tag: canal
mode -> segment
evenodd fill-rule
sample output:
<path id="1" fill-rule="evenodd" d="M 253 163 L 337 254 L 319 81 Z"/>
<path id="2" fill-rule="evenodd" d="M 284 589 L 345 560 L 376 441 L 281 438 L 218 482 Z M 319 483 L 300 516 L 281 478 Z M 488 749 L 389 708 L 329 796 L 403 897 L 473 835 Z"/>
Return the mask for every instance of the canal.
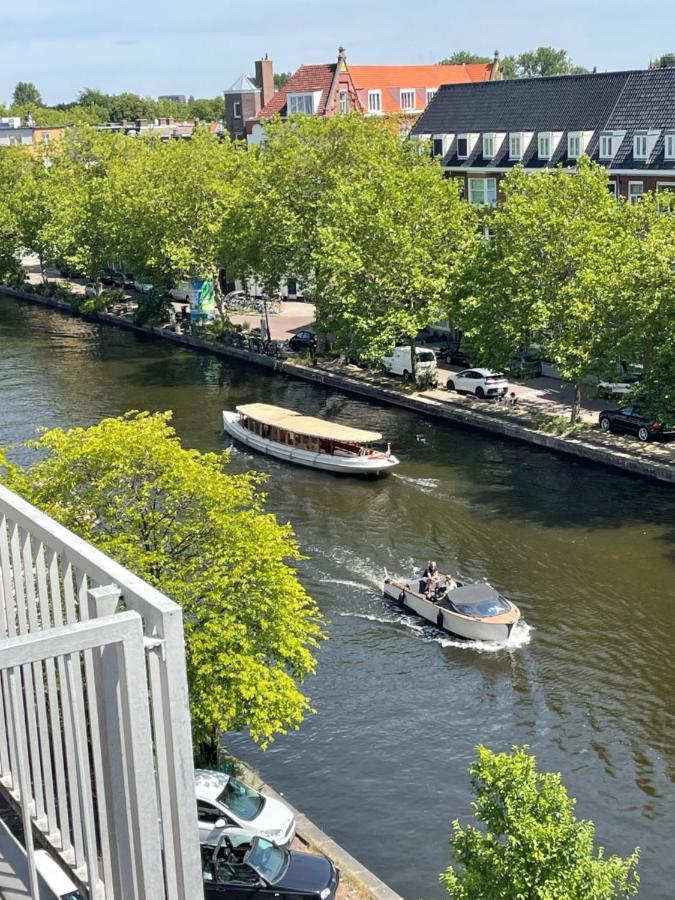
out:
<path id="1" fill-rule="evenodd" d="M 449 862 L 450 820 L 471 818 L 468 766 L 479 741 L 501 751 L 513 744 L 529 743 L 543 769 L 560 770 L 582 816 L 596 820 L 598 840 L 611 852 L 624 854 L 641 845 L 641 897 L 660 900 L 673 897 L 675 813 L 675 493 L 672 489 L 399 410 L 379 407 L 299 381 L 1 298 L 0 303 L 0 443 L 14 445 L 13 458 L 27 460 L 31 452 L 18 446 L 40 427 L 86 425 L 130 409 L 171 410 L 185 444 L 204 450 L 222 449 L 221 410 L 246 401 L 267 401 L 385 432 L 402 461 L 395 474 L 374 482 L 340 479 L 235 450 L 232 470 L 257 469 L 268 473 L 268 508 L 294 525 L 307 558 L 300 576 L 327 616 L 330 639 L 321 647 L 319 672 L 307 686 L 316 710 L 298 732 L 280 738 L 263 754 L 243 735 L 227 735 L 228 748 L 244 757 L 306 814 L 406 898 L 442 898 L 438 874 Z M 472 580 L 487 578 L 520 606 L 525 622 L 510 650 L 460 644 L 390 609 L 380 596 L 383 568 L 402 574 L 430 558 Z"/>

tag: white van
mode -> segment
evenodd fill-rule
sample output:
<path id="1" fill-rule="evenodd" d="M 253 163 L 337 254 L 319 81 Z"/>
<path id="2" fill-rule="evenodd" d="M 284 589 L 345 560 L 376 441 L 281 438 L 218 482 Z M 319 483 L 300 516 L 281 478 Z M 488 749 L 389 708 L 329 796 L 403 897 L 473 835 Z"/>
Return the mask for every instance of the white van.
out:
<path id="1" fill-rule="evenodd" d="M 411 381 L 413 371 L 410 345 L 395 347 L 391 354 L 382 359 L 381 364 L 385 372 L 396 375 L 402 375 L 406 382 Z M 436 356 L 433 350 L 426 348 L 416 348 L 416 370 L 418 377 L 422 374 L 430 376 L 435 375 L 437 370 L 437 363 Z"/>

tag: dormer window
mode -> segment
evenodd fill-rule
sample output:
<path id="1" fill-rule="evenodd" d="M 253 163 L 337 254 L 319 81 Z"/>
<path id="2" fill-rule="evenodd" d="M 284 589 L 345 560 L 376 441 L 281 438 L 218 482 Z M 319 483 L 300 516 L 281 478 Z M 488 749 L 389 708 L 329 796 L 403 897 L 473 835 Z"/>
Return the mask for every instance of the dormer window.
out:
<path id="1" fill-rule="evenodd" d="M 444 156 L 444 141 L 442 137 L 434 137 L 432 143 L 432 158 L 440 158 Z"/>
<path id="2" fill-rule="evenodd" d="M 368 90 L 368 111 L 372 114 L 378 114 L 382 111 L 381 98 L 381 90 Z"/>
<path id="3" fill-rule="evenodd" d="M 636 133 L 633 140 L 633 157 L 637 160 L 647 160 L 653 152 L 660 133 L 658 130 L 649 130 Z"/>
<path id="4" fill-rule="evenodd" d="M 580 159 L 583 154 L 583 146 L 582 133 L 578 132 L 571 132 L 568 136 L 568 158 L 577 160 Z"/>
<path id="5" fill-rule="evenodd" d="M 664 141 L 664 158 L 667 160 L 675 160 L 675 132 L 671 133 L 666 133 Z"/>
<path id="6" fill-rule="evenodd" d="M 406 89 L 400 91 L 400 103 L 402 111 L 414 111 L 416 107 L 416 93 L 414 89 Z"/>
<path id="7" fill-rule="evenodd" d="M 487 159 L 493 159 L 495 155 L 495 137 L 494 133 L 487 133 L 483 135 L 483 157 Z"/>
<path id="8" fill-rule="evenodd" d="M 522 159 L 523 153 L 523 135 L 522 131 L 517 133 L 511 133 L 509 137 L 509 158 L 512 160 L 518 160 Z"/>
<path id="9" fill-rule="evenodd" d="M 465 134 L 460 134 L 457 138 L 457 157 L 460 159 L 466 159 L 469 154 L 469 135 Z"/>
<path id="10" fill-rule="evenodd" d="M 288 108 L 289 114 L 303 113 L 309 115 L 314 115 L 314 97 L 312 93 L 296 94 L 288 94 Z"/>
<path id="11" fill-rule="evenodd" d="M 613 148 L 614 140 L 613 135 L 609 134 L 604 134 L 600 136 L 599 155 L 600 159 L 612 159 L 614 155 L 614 146 Z"/>
<path id="12" fill-rule="evenodd" d="M 434 97 L 436 93 L 436 89 L 426 89 L 426 104 L 428 105 Z"/>
<path id="13" fill-rule="evenodd" d="M 646 159 L 648 154 L 647 151 L 647 134 L 639 134 L 634 136 L 634 159 Z"/>
<path id="14" fill-rule="evenodd" d="M 550 132 L 540 132 L 538 136 L 538 157 L 542 160 L 549 160 L 551 157 L 551 149 L 552 145 L 551 134 Z"/>

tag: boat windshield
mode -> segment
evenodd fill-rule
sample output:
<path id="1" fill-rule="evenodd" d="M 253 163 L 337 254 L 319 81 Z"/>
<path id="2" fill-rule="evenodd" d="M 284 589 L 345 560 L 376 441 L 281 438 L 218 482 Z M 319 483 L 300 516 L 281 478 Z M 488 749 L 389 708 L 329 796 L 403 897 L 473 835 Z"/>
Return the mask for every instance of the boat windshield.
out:
<path id="1" fill-rule="evenodd" d="M 258 837 L 253 841 L 251 848 L 246 855 L 245 862 L 270 884 L 276 883 L 284 874 L 289 862 L 288 852 L 265 839 Z"/>
<path id="2" fill-rule="evenodd" d="M 453 605 L 456 610 L 461 613 L 468 616 L 484 618 L 501 615 L 510 610 L 510 604 L 501 595 L 495 594 L 492 598 L 484 599 L 474 603 L 458 603 L 453 601 Z"/>
<path id="3" fill-rule="evenodd" d="M 233 812 L 240 819 L 249 821 L 257 817 L 262 809 L 265 801 L 263 796 L 257 791 L 234 778 L 230 777 L 225 787 L 218 798 L 220 802 Z"/>

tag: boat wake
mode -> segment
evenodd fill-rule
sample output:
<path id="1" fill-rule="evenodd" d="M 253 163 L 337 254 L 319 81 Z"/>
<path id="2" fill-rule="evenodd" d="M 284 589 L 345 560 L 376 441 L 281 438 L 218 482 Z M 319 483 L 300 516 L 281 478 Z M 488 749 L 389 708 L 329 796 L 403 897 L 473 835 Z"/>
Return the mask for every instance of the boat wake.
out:
<path id="1" fill-rule="evenodd" d="M 429 494 L 436 493 L 440 483 L 440 479 L 430 478 L 417 478 L 401 475 L 398 473 L 392 473 L 392 477 L 400 480 L 412 486 L 417 487 L 421 492 Z"/>
<path id="2" fill-rule="evenodd" d="M 377 615 L 373 614 L 346 612 L 341 612 L 339 616 L 359 619 L 406 628 L 420 637 L 424 641 L 438 643 L 442 648 L 450 647 L 482 653 L 495 653 L 505 650 L 510 651 L 520 649 L 530 643 L 534 629 L 522 619 L 515 625 L 509 641 L 488 641 L 466 640 L 455 638 L 429 624 L 424 624 L 415 616 L 403 614 Z"/>

